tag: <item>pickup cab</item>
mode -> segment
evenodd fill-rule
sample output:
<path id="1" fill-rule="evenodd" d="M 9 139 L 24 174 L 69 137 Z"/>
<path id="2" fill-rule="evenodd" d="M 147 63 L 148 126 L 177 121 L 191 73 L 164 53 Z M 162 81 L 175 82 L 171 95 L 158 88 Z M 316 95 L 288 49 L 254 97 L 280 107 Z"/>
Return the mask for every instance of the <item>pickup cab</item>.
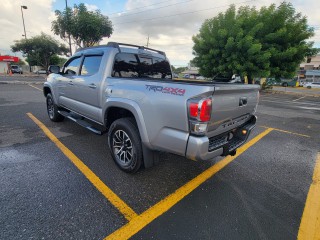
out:
<path id="1" fill-rule="evenodd" d="M 123 170 L 127 172 L 135 172 L 143 166 L 147 168 L 153 165 L 157 160 L 159 151 L 165 151 L 195 160 L 211 160 L 218 156 L 234 155 L 238 147 L 245 143 L 256 122 L 255 112 L 257 107 L 259 95 L 259 86 L 234 83 L 217 79 L 201 81 L 191 80 L 173 80 L 170 64 L 164 52 L 140 46 L 111 42 L 106 45 L 80 49 L 65 63 L 62 69 L 56 66 L 49 66 L 50 74 L 44 84 L 43 90 L 46 100 L 48 116 L 53 121 L 57 122 L 67 118 L 98 134 L 107 133 L 107 146 L 116 164 Z"/>

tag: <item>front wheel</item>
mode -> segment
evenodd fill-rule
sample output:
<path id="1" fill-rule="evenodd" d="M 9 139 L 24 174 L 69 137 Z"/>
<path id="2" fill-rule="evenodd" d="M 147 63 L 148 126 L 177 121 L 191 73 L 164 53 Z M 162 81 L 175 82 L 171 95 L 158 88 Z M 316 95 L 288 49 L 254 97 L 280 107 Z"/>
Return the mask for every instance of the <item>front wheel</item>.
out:
<path id="1" fill-rule="evenodd" d="M 131 173 L 137 172 L 140 168 L 142 164 L 143 157 L 142 150 L 142 145 L 138 129 L 133 118 L 123 118 L 115 121 L 111 124 L 108 134 L 108 142 L 111 153 L 114 160 L 121 170 Z"/>
<path id="2" fill-rule="evenodd" d="M 46 101 L 47 107 L 47 112 L 49 117 L 51 121 L 55 122 L 59 122 L 63 120 L 65 118 L 60 114 L 59 114 L 58 110 L 58 106 L 55 104 L 52 96 L 50 92 L 49 94 L 48 92 Z"/>

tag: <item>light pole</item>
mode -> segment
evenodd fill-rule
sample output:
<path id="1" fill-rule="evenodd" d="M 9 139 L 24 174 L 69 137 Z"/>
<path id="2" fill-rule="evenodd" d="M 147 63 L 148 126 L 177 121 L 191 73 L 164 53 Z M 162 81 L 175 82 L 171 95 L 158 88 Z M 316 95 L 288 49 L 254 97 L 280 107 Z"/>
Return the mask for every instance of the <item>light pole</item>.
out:
<path id="1" fill-rule="evenodd" d="M 70 32 L 68 32 L 69 46 L 70 54 L 72 57 L 72 53 L 71 42 Z M 70 26 L 68 24 L 69 24 L 68 13 L 68 8 L 67 10 L 68 7 L 67 0 L 65 0 L 66 7 L 67 21 L 68 28 L 68 30 Z"/>
<path id="2" fill-rule="evenodd" d="M 23 5 L 21 5 L 21 10 L 23 23 L 24 31 L 24 36 L 26 40 L 27 38 L 25 26 L 24 17 L 23 13 L 23 9 L 26 9 L 24 10 L 28 9 L 27 6 Z M 28 61 L 29 65 L 29 70 L 31 73 L 31 66 L 29 62 Z"/>
<path id="3" fill-rule="evenodd" d="M 25 27 L 24 17 L 23 13 L 23 9 L 28 9 L 27 6 L 21 6 L 22 19 L 23 21 L 24 33 L 25 39 L 27 39 Z"/>

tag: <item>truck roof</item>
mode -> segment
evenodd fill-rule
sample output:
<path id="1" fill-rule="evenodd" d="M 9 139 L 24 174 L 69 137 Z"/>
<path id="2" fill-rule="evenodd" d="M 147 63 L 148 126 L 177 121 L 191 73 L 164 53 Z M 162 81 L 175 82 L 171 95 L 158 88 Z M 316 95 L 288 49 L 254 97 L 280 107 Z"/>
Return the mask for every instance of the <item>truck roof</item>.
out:
<path id="1" fill-rule="evenodd" d="M 100 48 L 102 49 L 105 48 L 114 48 L 118 49 L 119 52 L 131 53 L 144 54 L 150 54 L 157 57 L 162 57 L 166 58 L 166 54 L 162 51 L 146 47 L 137 45 L 122 43 L 112 42 L 108 42 L 108 44 L 95 46 L 91 47 L 81 48 L 76 51 L 76 53 L 79 53 L 83 51 L 94 49 L 96 50 Z"/>

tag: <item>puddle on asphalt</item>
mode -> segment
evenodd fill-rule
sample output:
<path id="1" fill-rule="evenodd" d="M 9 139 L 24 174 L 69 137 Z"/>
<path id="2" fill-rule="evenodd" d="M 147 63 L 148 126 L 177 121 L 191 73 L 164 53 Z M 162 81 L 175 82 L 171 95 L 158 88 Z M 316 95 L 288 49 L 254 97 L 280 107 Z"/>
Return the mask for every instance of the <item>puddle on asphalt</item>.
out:
<path id="1" fill-rule="evenodd" d="M 36 160 L 40 159 L 38 157 L 33 155 L 29 155 L 25 153 L 20 153 L 18 150 L 14 149 L 9 149 L 7 150 L 2 150 L 0 153 L 0 164 L 17 163 L 27 162 Z"/>

